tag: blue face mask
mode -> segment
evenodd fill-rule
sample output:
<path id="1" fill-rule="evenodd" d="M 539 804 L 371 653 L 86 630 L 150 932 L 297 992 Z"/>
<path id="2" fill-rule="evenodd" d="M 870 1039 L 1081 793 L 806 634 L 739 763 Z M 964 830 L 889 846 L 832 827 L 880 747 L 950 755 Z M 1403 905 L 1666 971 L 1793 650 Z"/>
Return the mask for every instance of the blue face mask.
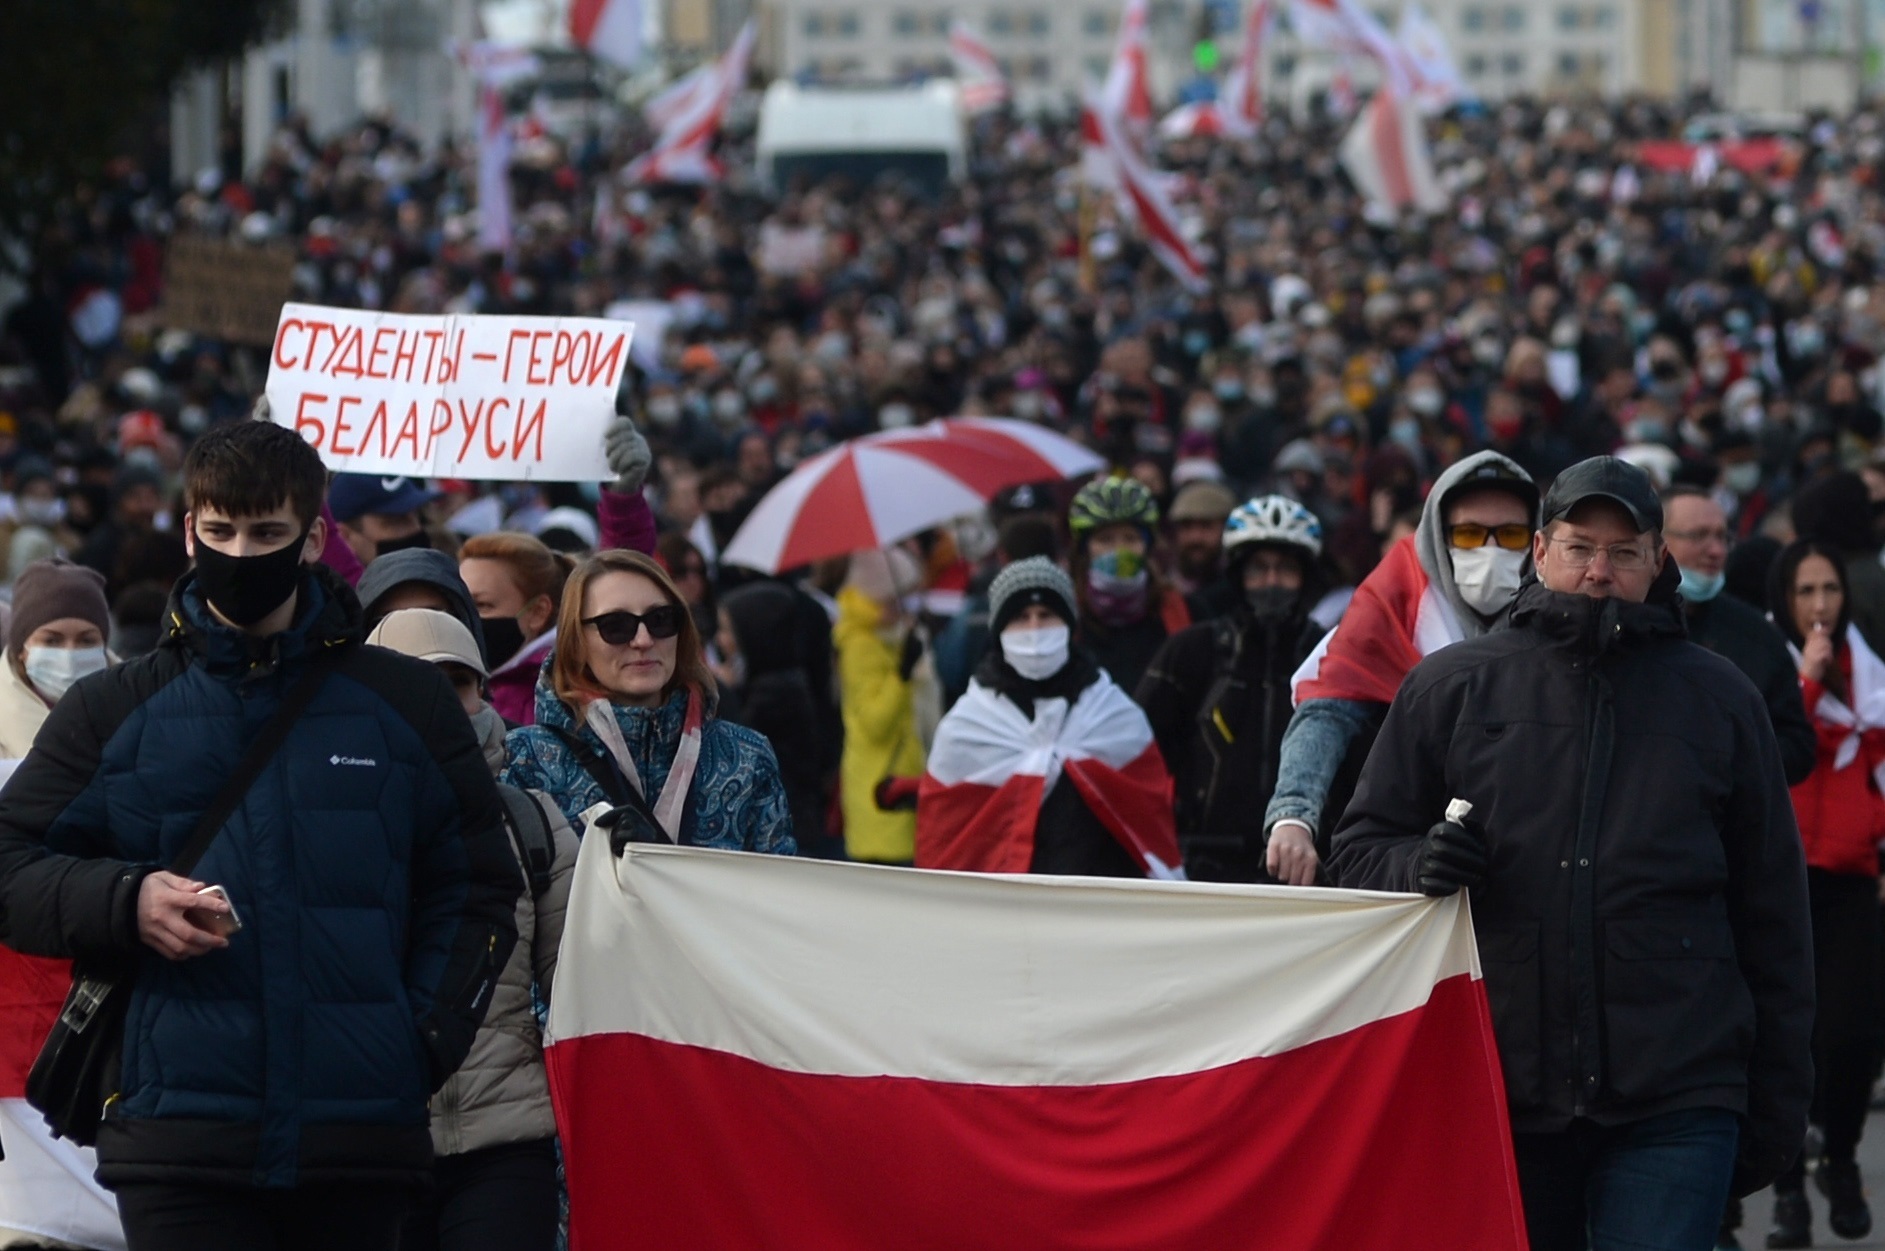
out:
<path id="1" fill-rule="evenodd" d="M 1688 568 L 1683 568 L 1680 572 L 1679 586 L 1682 597 L 1690 603 L 1705 603 L 1716 597 L 1722 589 L 1725 582 L 1725 574 L 1720 572 L 1712 575 L 1705 575 Z"/>

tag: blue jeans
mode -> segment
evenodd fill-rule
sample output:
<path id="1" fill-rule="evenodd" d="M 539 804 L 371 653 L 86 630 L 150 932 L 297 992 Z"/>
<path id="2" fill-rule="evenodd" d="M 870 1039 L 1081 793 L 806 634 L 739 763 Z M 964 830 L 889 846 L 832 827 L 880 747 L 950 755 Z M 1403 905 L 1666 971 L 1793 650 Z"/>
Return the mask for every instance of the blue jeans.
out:
<path id="1" fill-rule="evenodd" d="M 1738 1146 L 1739 1117 L 1727 1109 L 1701 1108 L 1670 1113 L 1625 1125 L 1607 1127 L 1580 1120 L 1558 1134 L 1514 1134 L 1514 1147 L 1532 1251 L 1705 1251 L 1713 1247 L 1729 1191 Z"/>
<path id="2" fill-rule="evenodd" d="M 1281 818 L 1301 820 L 1314 833 L 1322 833 L 1322 816 L 1329 792 L 1353 741 L 1378 725 L 1386 710 L 1386 705 L 1340 699 L 1313 699 L 1298 705 L 1281 740 L 1276 788 L 1265 813 L 1264 828 L 1266 832 Z"/>

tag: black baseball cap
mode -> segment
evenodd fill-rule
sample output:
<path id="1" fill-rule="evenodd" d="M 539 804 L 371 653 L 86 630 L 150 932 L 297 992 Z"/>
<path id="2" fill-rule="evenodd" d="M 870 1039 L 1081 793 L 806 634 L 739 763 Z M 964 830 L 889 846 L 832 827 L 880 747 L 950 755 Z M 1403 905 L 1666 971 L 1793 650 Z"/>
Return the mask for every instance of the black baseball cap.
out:
<path id="1" fill-rule="evenodd" d="M 1664 520 L 1662 505 L 1651 479 L 1642 469 L 1615 457 L 1601 456 L 1587 459 L 1569 467 L 1556 477 L 1543 501 L 1543 520 L 1546 524 L 1563 517 L 1588 498 L 1606 498 L 1618 504 L 1628 512 L 1639 533 L 1661 529 Z"/>

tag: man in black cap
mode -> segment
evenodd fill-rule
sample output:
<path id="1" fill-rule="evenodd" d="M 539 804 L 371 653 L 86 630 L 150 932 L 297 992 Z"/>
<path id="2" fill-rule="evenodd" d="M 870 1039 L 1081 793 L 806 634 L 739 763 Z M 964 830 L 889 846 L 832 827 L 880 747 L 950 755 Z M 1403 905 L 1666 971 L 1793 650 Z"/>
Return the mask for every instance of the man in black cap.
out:
<path id="1" fill-rule="evenodd" d="M 1486 988 L 1504 1071 L 1517 1166 L 1533 1251 L 1577 1247 L 1693 1248 L 1711 1245 L 1726 1197 L 1766 1186 L 1801 1149 L 1811 1091 L 1812 966 L 1803 859 L 1777 747 L 1761 695 L 1730 662 L 1685 640 L 1675 565 L 1665 557 L 1661 505 L 1645 473 L 1603 456 L 1566 469 L 1547 495 L 1533 549 L 1537 577 L 1520 591 L 1508 629 L 1450 647 L 1418 664 L 1397 694 L 1332 847 L 1331 870 L 1339 885 L 1448 895 L 1469 887 Z"/>

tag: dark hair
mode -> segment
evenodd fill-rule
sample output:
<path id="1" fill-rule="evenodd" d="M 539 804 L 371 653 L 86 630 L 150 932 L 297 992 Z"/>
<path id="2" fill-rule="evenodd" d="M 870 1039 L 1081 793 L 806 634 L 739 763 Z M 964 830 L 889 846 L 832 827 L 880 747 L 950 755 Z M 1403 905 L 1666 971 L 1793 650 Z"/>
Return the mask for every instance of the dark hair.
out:
<path id="1" fill-rule="evenodd" d="M 1844 561 L 1835 549 L 1819 541 L 1802 539 L 1787 545 L 1775 558 L 1769 573 L 1768 602 L 1772 618 L 1785 637 L 1796 647 L 1803 646 L 1803 639 L 1794 620 L 1792 606 L 1794 581 L 1801 564 L 1810 556 L 1823 557 L 1833 567 L 1842 592 L 1842 606 L 1834 632 L 1835 646 L 1842 642 L 1851 613 L 1851 595 Z"/>
<path id="2" fill-rule="evenodd" d="M 1685 482 L 1672 484 L 1658 492 L 1659 499 L 1663 506 L 1666 517 L 1670 503 L 1677 499 L 1686 498 L 1697 498 L 1713 501 L 1712 493 L 1700 485 Z"/>
<path id="3" fill-rule="evenodd" d="M 997 538 L 997 547 L 1004 558 L 1010 562 L 1037 556 L 1058 561 L 1060 556 L 1058 536 L 1054 523 L 1044 515 L 1025 513 L 1010 517 L 1001 524 Z"/>
<path id="4" fill-rule="evenodd" d="M 327 475 L 317 453 L 307 441 L 290 429 L 269 422 L 245 421 L 220 426 L 207 432 L 193 446 L 182 469 L 185 506 L 192 514 L 210 506 L 234 518 L 261 516 L 288 502 L 305 531 L 319 515 L 326 491 Z"/>

